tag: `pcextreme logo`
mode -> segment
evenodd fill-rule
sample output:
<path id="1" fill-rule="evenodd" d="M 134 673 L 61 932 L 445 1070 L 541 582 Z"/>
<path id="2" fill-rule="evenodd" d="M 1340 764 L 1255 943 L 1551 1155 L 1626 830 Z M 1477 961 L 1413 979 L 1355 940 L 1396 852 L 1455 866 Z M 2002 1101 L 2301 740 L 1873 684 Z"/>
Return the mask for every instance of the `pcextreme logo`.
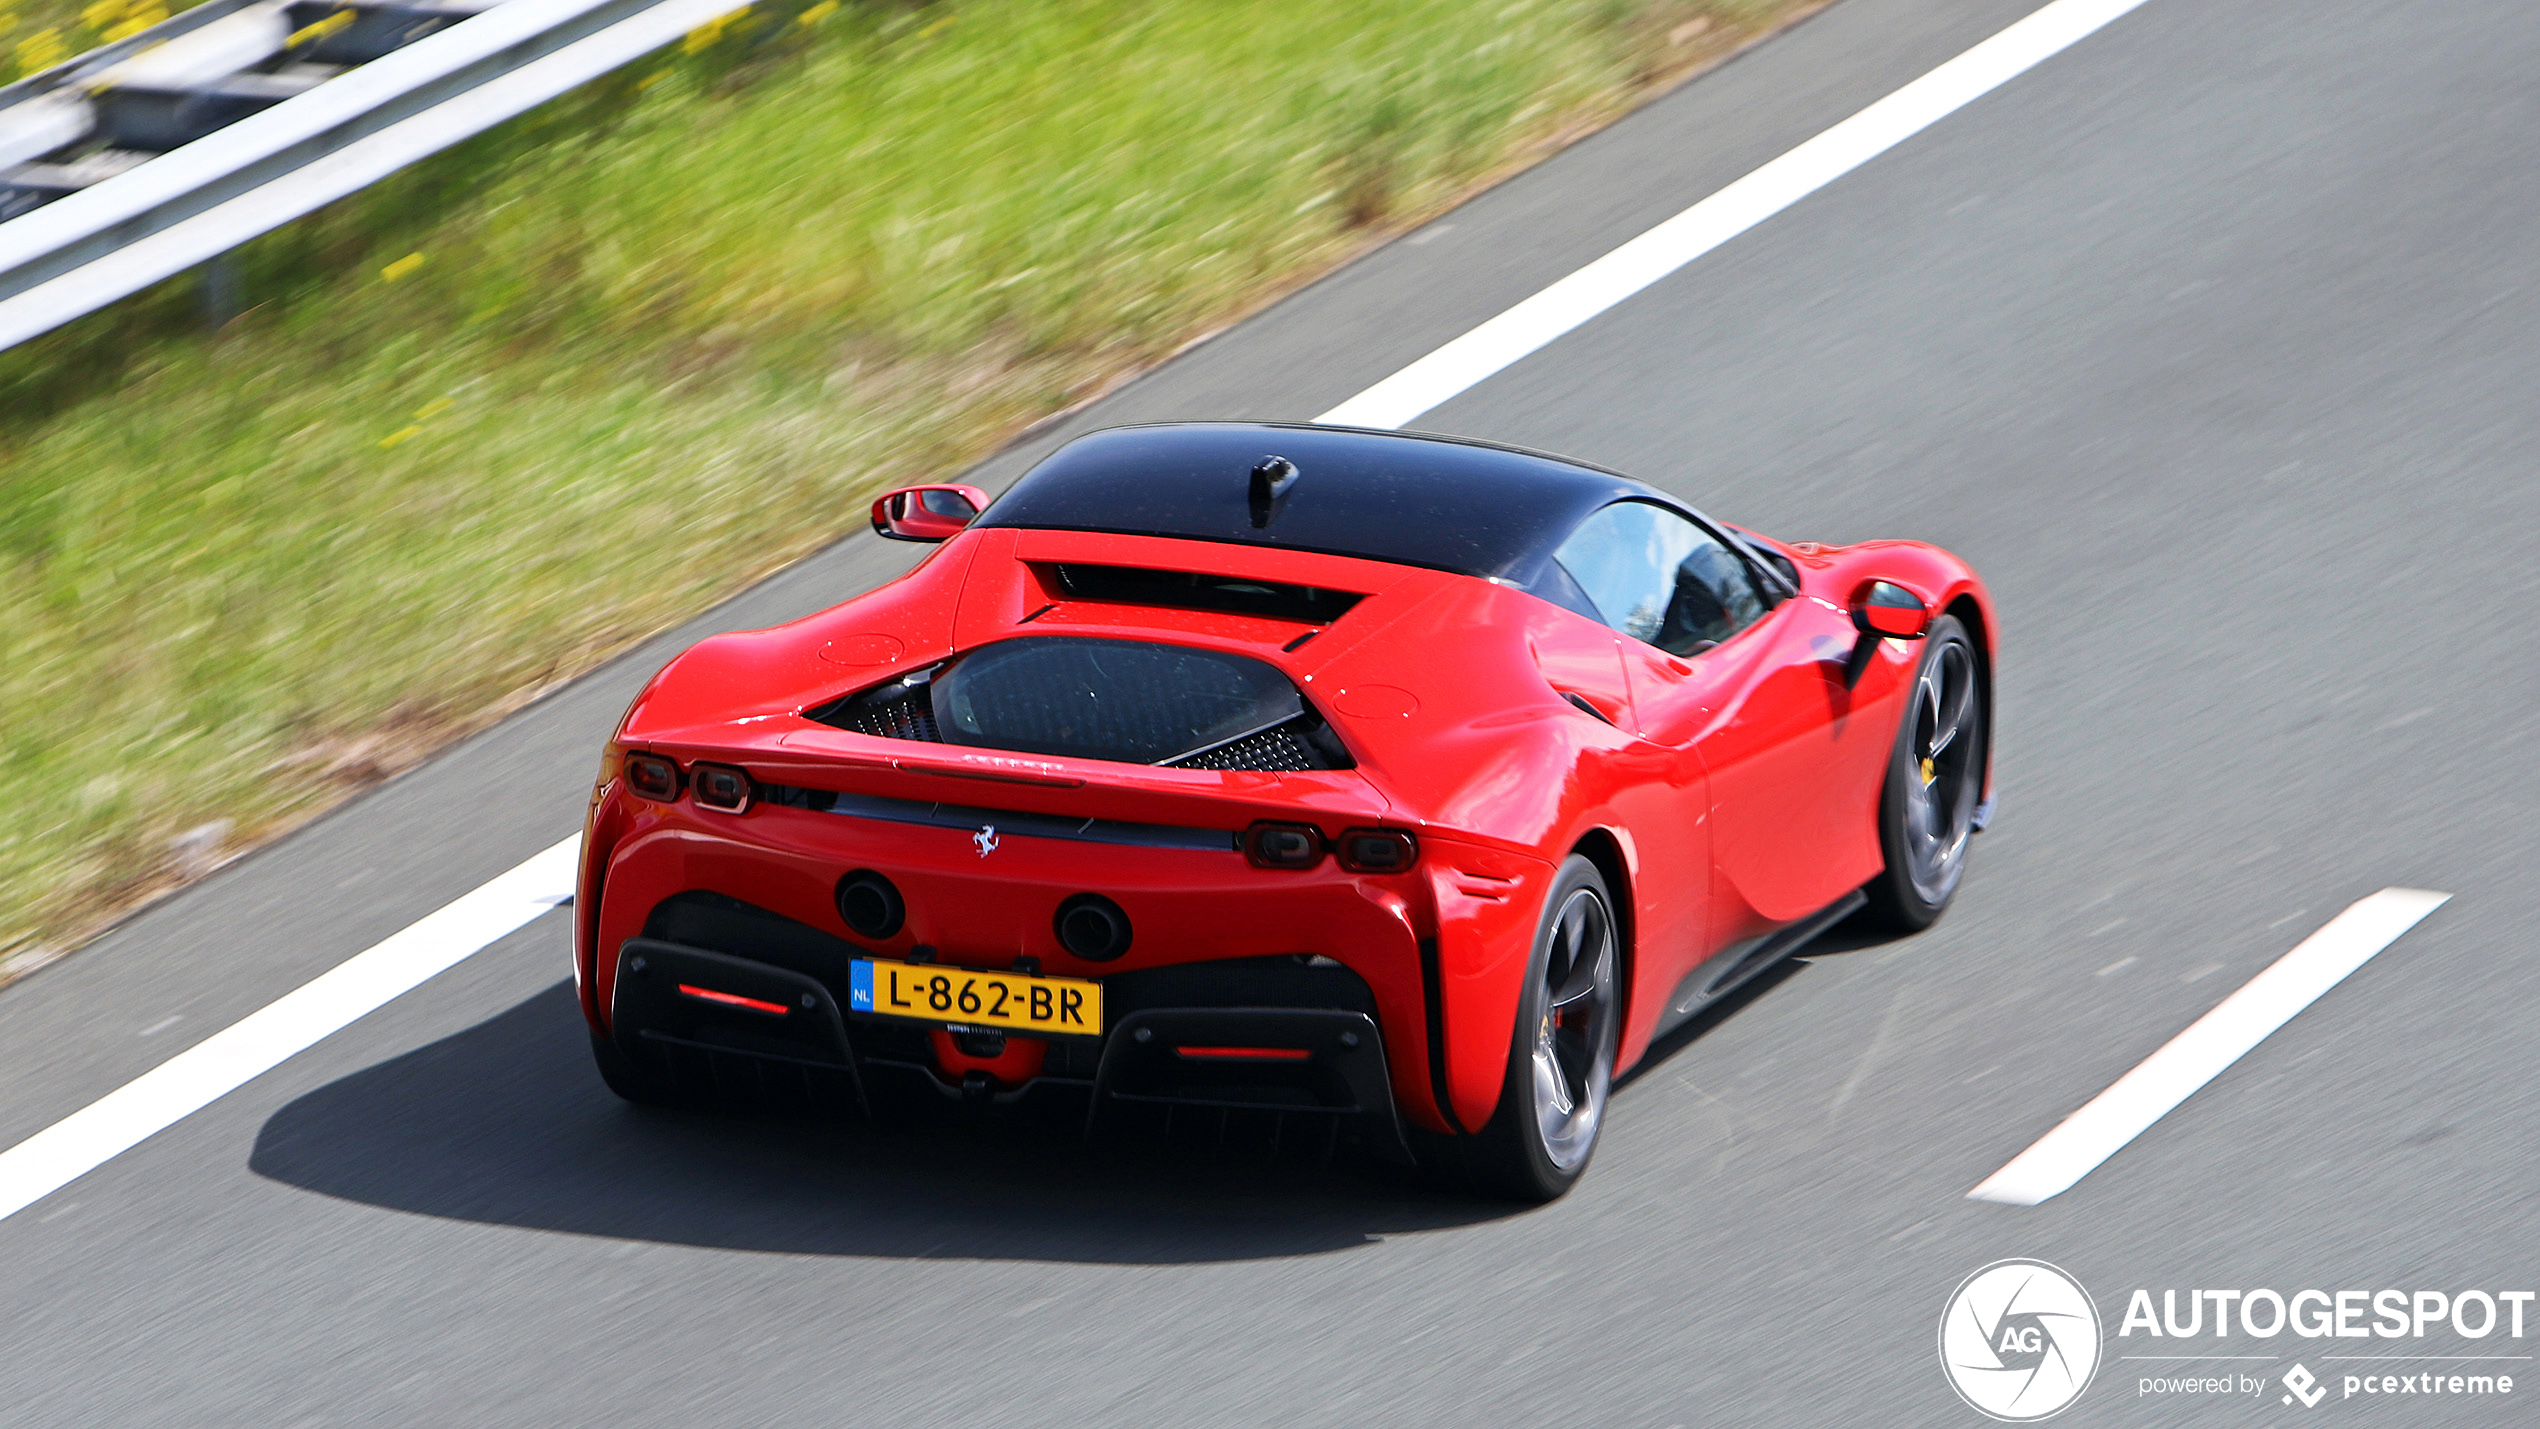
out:
<path id="1" fill-rule="evenodd" d="M 2528 1386 L 2531 1355 L 2522 1352 L 2527 1310 L 2540 1294 L 2526 1290 L 2301 1289 L 2290 1292 L 2263 1288 L 2211 1289 L 2161 1290 L 2133 1289 L 2116 1333 L 2119 1359 L 2145 1362 L 2135 1390 L 2139 1398 L 2273 1398 L 2281 1409 L 2318 1409 L 2327 1398 L 2376 1404 L 2391 1398 L 2501 1398 L 2516 1393 L 2517 1369 Z M 2299 1361 L 2281 1373 L 2251 1364 L 2275 1358 L 2282 1337 L 2314 1342 L 2289 1349 L 2322 1362 L 2325 1373 Z"/>
<path id="2" fill-rule="evenodd" d="M 2094 1376 L 2102 1355 L 2101 1324 L 2092 1298 L 2072 1276 L 2044 1261 L 2011 1258 L 1984 1266 L 1962 1281 L 1946 1305 L 1939 1330 L 1939 1352 L 1944 1372 L 1960 1398 L 1982 1414 L 2008 1423 L 2048 1419 L 2076 1402 Z"/>

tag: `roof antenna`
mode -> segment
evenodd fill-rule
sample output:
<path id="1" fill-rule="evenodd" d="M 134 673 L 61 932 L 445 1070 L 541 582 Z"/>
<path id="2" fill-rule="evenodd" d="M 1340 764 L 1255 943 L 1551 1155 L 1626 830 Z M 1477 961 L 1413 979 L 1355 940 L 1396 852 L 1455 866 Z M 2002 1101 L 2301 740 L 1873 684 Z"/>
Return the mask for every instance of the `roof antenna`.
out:
<path id="1" fill-rule="evenodd" d="M 1256 529 L 1266 529 L 1279 503 L 1293 488 L 1301 475 L 1296 465 L 1286 458 L 1269 454 L 1254 464 L 1250 472 L 1250 503 L 1251 524 Z"/>

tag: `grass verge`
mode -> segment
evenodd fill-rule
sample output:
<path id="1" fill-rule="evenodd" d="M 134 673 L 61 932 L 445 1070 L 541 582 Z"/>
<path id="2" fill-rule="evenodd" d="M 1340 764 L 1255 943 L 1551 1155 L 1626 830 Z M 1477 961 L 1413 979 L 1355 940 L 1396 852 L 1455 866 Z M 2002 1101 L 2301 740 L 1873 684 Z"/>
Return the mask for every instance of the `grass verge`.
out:
<path id="1" fill-rule="evenodd" d="M 944 0 L 928 5 L 794 3 L 757 9 L 248 247 L 237 259 L 253 309 L 207 334 L 185 279 L 0 357 L 0 751 L 21 808 L 0 833 L 0 977 L 43 961 L 118 915 L 852 527 L 871 488 L 956 471 L 1007 438 L 1634 103 L 1813 0 L 1127 0 Z"/>
<path id="2" fill-rule="evenodd" d="M 0 0 L 0 84 L 10 83 L 86 51 L 136 33 L 168 18 L 173 13 L 191 8 L 198 0 Z"/>

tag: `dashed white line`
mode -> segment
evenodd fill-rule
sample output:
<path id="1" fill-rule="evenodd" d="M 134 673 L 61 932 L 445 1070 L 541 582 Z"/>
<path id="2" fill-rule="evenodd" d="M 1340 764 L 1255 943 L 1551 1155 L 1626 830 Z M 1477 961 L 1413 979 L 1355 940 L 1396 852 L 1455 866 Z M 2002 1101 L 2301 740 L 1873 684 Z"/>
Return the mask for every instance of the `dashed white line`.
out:
<path id="1" fill-rule="evenodd" d="M 2068 1189 L 2447 900 L 2447 893 L 2390 887 L 2353 904 L 1967 1194 L 1968 1198 L 2014 1205 L 2036 1205 Z"/>
<path id="2" fill-rule="evenodd" d="M 579 836 L 569 837 L 0 1154 L 0 1219 L 14 1214 L 527 923 L 571 897 Z"/>
<path id="3" fill-rule="evenodd" d="M 2144 0 L 2055 0 L 2025 18 L 1409 365 L 1315 419 L 1323 424 L 1398 429 L 1768 219 L 2134 9 Z"/>

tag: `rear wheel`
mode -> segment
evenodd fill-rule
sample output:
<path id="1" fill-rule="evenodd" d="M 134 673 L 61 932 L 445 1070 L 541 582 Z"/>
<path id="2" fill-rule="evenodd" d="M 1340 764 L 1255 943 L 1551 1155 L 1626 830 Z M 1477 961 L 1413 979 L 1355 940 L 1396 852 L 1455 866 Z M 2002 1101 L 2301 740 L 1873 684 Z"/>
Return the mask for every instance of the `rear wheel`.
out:
<path id="1" fill-rule="evenodd" d="M 1957 618 L 1944 616 L 1931 625 L 1897 737 L 1879 809 L 1879 830 L 1886 867 L 1865 888 L 1872 916 L 1900 931 L 1920 931 L 1939 919 L 1959 886 L 1987 767 L 1988 715 L 1972 642 Z"/>
<path id="2" fill-rule="evenodd" d="M 1479 1190 L 1535 1202 L 1554 1200 L 1573 1186 L 1592 1157 L 1610 1092 L 1620 1023 L 1620 940 L 1609 893 L 1593 862 L 1575 854 L 1563 863 L 1548 895 L 1523 984 L 1502 1096 L 1488 1125 L 1464 1147 L 1466 1169 Z"/>

